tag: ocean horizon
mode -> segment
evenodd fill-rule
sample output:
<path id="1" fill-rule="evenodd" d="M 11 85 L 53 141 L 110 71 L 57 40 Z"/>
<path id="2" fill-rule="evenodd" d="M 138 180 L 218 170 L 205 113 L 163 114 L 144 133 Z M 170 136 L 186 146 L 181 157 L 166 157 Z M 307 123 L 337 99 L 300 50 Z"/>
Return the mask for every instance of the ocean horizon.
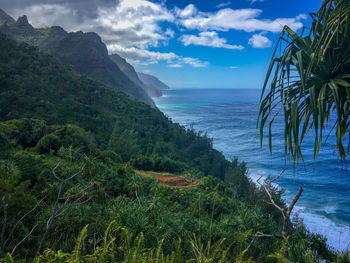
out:
<path id="1" fill-rule="evenodd" d="M 256 131 L 256 125 L 261 89 L 202 89 L 198 88 L 192 89 L 177 89 L 163 90 L 163 96 L 155 99 L 157 107 L 172 120 L 187 128 L 191 127 L 206 134 L 213 139 L 214 148 L 222 152 L 228 160 L 238 157 L 239 161 L 246 162 L 251 180 L 255 182 L 260 176 L 267 177 L 275 177 L 286 167 L 286 171 L 277 182 L 278 187 L 285 190 L 283 197 L 287 204 L 292 200 L 299 186 L 303 186 L 304 191 L 302 195 L 294 209 L 293 216 L 294 220 L 302 220 L 308 230 L 326 237 L 328 245 L 334 249 L 342 251 L 350 248 L 350 176 L 346 167 L 346 162 L 340 161 L 335 150 L 335 140 L 331 135 L 323 145 L 316 161 L 313 156 L 313 135 L 312 130 L 306 137 L 302 146 L 304 161 L 295 166 L 285 155 L 283 125 L 283 119 L 277 120 L 274 126 L 272 139 L 273 147 L 272 154 L 270 154 L 266 136 L 262 148 L 260 148 L 260 138 Z"/>

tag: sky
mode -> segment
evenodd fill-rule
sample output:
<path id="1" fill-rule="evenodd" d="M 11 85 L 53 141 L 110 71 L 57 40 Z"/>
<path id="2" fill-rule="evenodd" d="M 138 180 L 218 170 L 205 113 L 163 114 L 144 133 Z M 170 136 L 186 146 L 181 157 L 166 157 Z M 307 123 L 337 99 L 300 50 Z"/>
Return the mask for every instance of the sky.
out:
<path id="1" fill-rule="evenodd" d="M 309 12 L 317 12 L 322 0 L 195 0 L 191 1 L 175 0 L 0 0 L 0 8 L 15 18 L 26 14 L 29 21 L 34 27 L 44 27 L 59 25 L 69 32 L 81 30 L 86 33 L 92 31 L 98 33 L 106 44 L 110 54 L 117 53 L 123 57 L 139 71 L 153 74 L 173 88 L 261 88 L 273 50 L 283 26 L 287 25 L 298 32 L 304 27 L 310 24 Z"/>

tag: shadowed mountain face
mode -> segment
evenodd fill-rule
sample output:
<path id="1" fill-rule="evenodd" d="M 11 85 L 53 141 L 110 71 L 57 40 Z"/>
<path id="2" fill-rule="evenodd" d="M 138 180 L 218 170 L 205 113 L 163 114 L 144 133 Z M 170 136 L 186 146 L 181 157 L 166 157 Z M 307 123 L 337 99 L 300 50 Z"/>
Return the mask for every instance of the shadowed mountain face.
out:
<path id="1" fill-rule="evenodd" d="M 52 55 L 62 63 L 70 65 L 77 71 L 99 80 L 109 85 L 119 91 L 126 93 L 132 98 L 136 99 L 149 105 L 155 107 L 154 102 L 142 87 L 128 78 L 110 58 L 106 47 L 99 36 L 95 33 L 84 33 L 80 31 L 76 32 L 68 33 L 61 28 L 56 26 L 49 28 L 35 29 L 29 24 L 26 16 L 22 16 L 16 21 L 1 10 L 0 13 L 0 31 L 19 42 L 24 42 L 36 46 L 41 50 L 46 52 Z"/>
<path id="2" fill-rule="evenodd" d="M 163 89 L 170 89 L 167 85 L 162 82 L 156 77 L 152 75 L 144 73 L 137 73 L 140 80 L 144 83 L 148 85 L 151 85 L 157 88 L 162 90 Z"/>
<path id="3" fill-rule="evenodd" d="M 129 79 L 136 83 L 136 84 L 140 86 L 146 91 L 149 96 L 154 97 L 158 97 L 162 95 L 161 89 L 160 89 L 155 86 L 148 84 L 146 84 L 139 79 L 138 75 L 132 65 L 129 64 L 125 59 L 121 57 L 117 54 L 112 54 L 110 57 L 118 66 L 123 73 L 129 77 Z"/>
<path id="4" fill-rule="evenodd" d="M 5 23 L 10 25 L 15 23 L 16 22 L 11 16 L 7 15 L 4 11 L 0 9 L 0 26 L 4 24 L 5 24 Z"/>

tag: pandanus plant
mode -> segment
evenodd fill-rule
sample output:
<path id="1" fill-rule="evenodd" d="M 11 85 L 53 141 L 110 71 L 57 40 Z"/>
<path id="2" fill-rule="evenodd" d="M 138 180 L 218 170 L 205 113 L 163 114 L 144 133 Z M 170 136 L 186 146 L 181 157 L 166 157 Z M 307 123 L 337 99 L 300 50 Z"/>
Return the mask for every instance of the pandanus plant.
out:
<path id="1" fill-rule="evenodd" d="M 272 126 L 278 115 L 283 114 L 284 122 L 285 153 L 290 155 L 294 162 L 303 159 L 301 145 L 306 134 L 311 130 L 315 132 L 314 147 L 314 158 L 317 158 L 323 140 L 331 134 L 336 137 L 336 148 L 340 158 L 344 159 L 349 156 L 350 146 L 350 118 L 350 34 L 349 30 L 350 16 L 350 0 L 324 0 L 318 12 L 310 14 L 312 21 L 311 28 L 304 27 L 300 35 L 285 25 L 276 45 L 267 73 L 261 96 L 257 127 L 260 134 L 260 142 L 262 147 L 264 127 L 268 125 L 269 148 L 272 152 Z M 332 128 L 330 132 L 324 130 L 327 125 Z"/>

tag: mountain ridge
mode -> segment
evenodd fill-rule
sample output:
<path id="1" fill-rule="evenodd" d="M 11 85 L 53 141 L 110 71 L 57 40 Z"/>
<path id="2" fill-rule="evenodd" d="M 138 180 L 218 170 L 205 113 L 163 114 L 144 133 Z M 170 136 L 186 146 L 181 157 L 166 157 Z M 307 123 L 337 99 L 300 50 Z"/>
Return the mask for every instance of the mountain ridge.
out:
<path id="1" fill-rule="evenodd" d="M 169 86 L 168 86 L 157 78 L 157 77 L 150 74 L 139 72 L 138 71 L 138 76 L 142 82 L 148 85 L 151 85 L 161 90 L 171 89 L 170 88 Z"/>
<path id="2" fill-rule="evenodd" d="M 133 66 L 126 61 L 126 59 L 115 53 L 111 55 L 110 56 L 110 57 L 118 66 L 122 72 L 129 77 L 129 79 L 136 83 L 136 84 L 140 86 L 147 92 L 150 97 L 158 97 L 162 96 L 162 92 L 159 88 L 155 87 L 152 85 L 146 84 L 140 80 L 138 75 Z"/>
<path id="3" fill-rule="evenodd" d="M 37 47 L 42 51 L 46 52 L 58 59 L 61 63 L 71 65 L 76 71 L 99 80 L 112 87 L 127 94 L 132 98 L 137 99 L 155 108 L 154 102 L 144 89 L 129 79 L 109 57 L 106 45 L 102 41 L 101 37 L 97 34 L 93 32 L 84 33 L 81 31 L 67 33 L 63 28 L 56 26 L 48 28 L 44 28 L 36 29 L 29 24 L 28 19 L 25 15 L 18 18 L 14 23 L 5 12 L 1 10 L 4 23 L 0 27 L 0 31 L 17 41 L 26 43 Z"/>

